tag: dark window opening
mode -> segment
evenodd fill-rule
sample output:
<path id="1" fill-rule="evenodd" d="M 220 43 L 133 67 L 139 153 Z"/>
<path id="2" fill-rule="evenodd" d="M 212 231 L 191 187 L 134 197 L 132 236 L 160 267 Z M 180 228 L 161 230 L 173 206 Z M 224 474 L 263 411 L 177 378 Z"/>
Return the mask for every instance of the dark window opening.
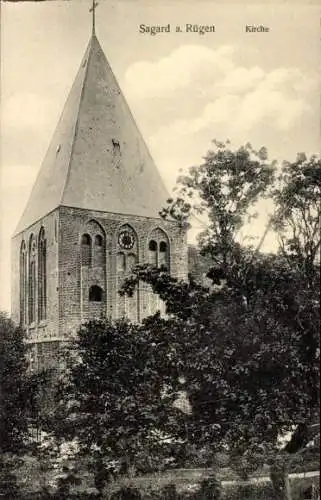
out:
<path id="1" fill-rule="evenodd" d="M 162 252 L 166 252 L 167 250 L 167 246 L 166 242 L 163 242 L 163 240 L 160 244 L 159 251 Z"/>
<path id="2" fill-rule="evenodd" d="M 91 237 L 87 234 L 83 234 L 81 238 L 81 265 L 84 266 L 90 266 L 92 258 L 91 253 Z"/>
<path id="3" fill-rule="evenodd" d="M 156 241 L 152 240 L 149 243 L 149 250 L 152 251 L 157 251 L 157 245 Z"/>
<path id="4" fill-rule="evenodd" d="M 91 243 L 91 239 L 89 235 L 87 234 L 83 234 L 81 240 L 81 244 L 84 245 L 90 245 Z"/>
<path id="5" fill-rule="evenodd" d="M 91 286 L 89 290 L 89 301 L 94 302 L 102 302 L 103 292 L 102 288 L 96 285 L 92 286 Z"/>
<path id="6" fill-rule="evenodd" d="M 103 246 L 103 239 L 101 235 L 96 235 L 95 238 L 95 245 L 97 246 L 101 246 L 99 247 Z"/>

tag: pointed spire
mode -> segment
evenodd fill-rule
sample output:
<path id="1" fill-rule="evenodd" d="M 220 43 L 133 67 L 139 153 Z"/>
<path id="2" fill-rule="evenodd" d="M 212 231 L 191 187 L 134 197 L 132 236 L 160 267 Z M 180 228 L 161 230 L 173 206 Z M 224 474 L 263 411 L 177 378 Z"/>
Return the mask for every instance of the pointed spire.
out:
<path id="1" fill-rule="evenodd" d="M 96 36 L 92 36 L 87 48 L 58 124 L 34 185 L 30 198 L 15 233 L 17 234 L 59 206 L 63 206 L 113 213 L 157 218 L 168 197 L 167 191 L 112 71 Z"/>

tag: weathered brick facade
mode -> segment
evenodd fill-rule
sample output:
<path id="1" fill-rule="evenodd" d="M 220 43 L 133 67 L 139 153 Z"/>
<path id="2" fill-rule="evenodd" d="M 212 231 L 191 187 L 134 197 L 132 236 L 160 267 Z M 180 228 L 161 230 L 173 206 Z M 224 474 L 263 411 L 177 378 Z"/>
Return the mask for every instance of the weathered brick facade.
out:
<path id="1" fill-rule="evenodd" d="M 17 323 L 21 321 L 20 298 L 20 250 L 23 240 L 27 245 L 33 235 L 37 235 L 44 227 L 47 245 L 47 318 L 38 322 L 38 298 L 36 292 L 36 320 L 30 324 L 26 324 L 29 339 L 33 341 L 56 340 L 68 339 L 74 335 L 81 322 L 93 317 L 108 317 L 115 319 L 123 315 L 123 311 L 119 309 L 119 303 L 123 300 L 129 300 L 119 296 L 118 291 L 121 284 L 117 270 L 117 255 L 120 250 L 118 239 L 119 232 L 125 226 L 130 226 L 138 237 L 130 253 L 136 255 L 138 263 L 149 262 L 148 247 L 153 232 L 157 229 L 168 237 L 169 265 L 171 274 L 180 278 L 187 277 L 187 257 L 186 234 L 176 223 L 151 218 L 105 213 L 67 207 L 61 207 L 13 238 L 13 251 L 12 255 L 13 271 L 12 317 Z M 83 266 L 81 260 L 81 236 L 90 232 L 94 236 L 99 232 L 105 237 L 105 251 L 103 266 L 95 266 L 95 262 L 88 266 Z M 156 300 L 143 288 L 138 291 L 136 316 L 131 315 L 133 320 L 140 321 L 157 307 L 149 302 Z M 103 307 L 95 302 L 89 303 L 89 287 L 96 284 L 102 287 L 104 294 Z M 27 272 L 27 282 L 29 277 Z"/>
<path id="2" fill-rule="evenodd" d="M 12 240 L 12 298 L 11 309 L 12 319 L 17 323 L 22 323 L 27 329 L 29 339 L 34 341 L 50 339 L 52 340 L 60 338 L 58 319 L 59 303 L 58 287 L 59 281 L 59 272 L 58 261 L 59 249 L 58 245 L 59 241 L 59 209 L 57 209 L 16 236 Z M 26 304 L 27 314 L 27 321 L 23 321 L 21 315 L 20 291 L 21 285 L 20 252 L 21 246 L 24 241 L 28 249 L 29 241 L 34 235 L 37 241 L 42 226 L 45 230 L 45 236 L 47 244 L 46 274 L 47 276 L 47 308 L 46 319 L 38 321 L 38 297 L 39 289 L 36 285 L 35 307 L 36 307 L 35 321 L 30 323 L 28 320 L 28 300 Z M 38 260 L 36 257 L 36 276 L 38 276 Z M 27 265 L 27 272 L 26 281 L 29 282 L 29 271 Z M 29 295 L 27 291 L 27 300 Z"/>
<path id="3" fill-rule="evenodd" d="M 77 327 L 81 321 L 100 314 L 115 319 L 123 315 L 123 311 L 118 306 L 125 300 L 134 300 L 118 296 L 118 292 L 123 274 L 117 270 L 117 257 L 120 251 L 126 254 L 135 255 L 138 263 L 144 263 L 149 261 L 148 250 L 150 236 L 154 229 L 159 228 L 168 236 L 169 244 L 170 270 L 173 275 L 186 278 L 187 272 L 187 258 L 186 235 L 176 224 L 156 219 L 98 212 L 67 207 L 60 207 L 59 212 L 59 328 L 60 334 L 69 336 Z M 81 247 L 80 243 L 81 235 L 88 232 L 88 224 L 91 220 L 96 222 L 101 228 L 105 238 L 105 274 L 101 275 L 101 268 L 81 266 Z M 89 287 L 96 284 L 101 286 L 104 292 L 104 310 L 100 311 L 90 310 L 88 305 Z M 148 315 L 150 296 L 141 289 L 138 291 L 137 306 L 137 314 L 131 314 L 131 319 L 139 321 Z M 133 248 L 127 251 L 120 248 L 118 241 L 118 235 L 124 226 L 130 226 L 137 236 Z"/>

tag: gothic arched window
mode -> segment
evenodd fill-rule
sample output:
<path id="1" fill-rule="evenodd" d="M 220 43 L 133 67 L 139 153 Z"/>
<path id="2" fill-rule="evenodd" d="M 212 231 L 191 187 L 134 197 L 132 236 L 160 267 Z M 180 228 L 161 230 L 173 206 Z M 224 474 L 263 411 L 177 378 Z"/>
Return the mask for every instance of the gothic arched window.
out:
<path id="1" fill-rule="evenodd" d="M 126 260 L 125 255 L 123 252 L 119 252 L 117 255 L 117 273 L 121 274 L 125 272 L 126 270 Z"/>
<path id="2" fill-rule="evenodd" d="M 20 254 L 20 324 L 23 325 L 27 323 L 27 254 L 26 245 L 24 240 L 21 245 Z"/>
<path id="3" fill-rule="evenodd" d="M 81 241 L 82 245 L 91 245 L 91 239 L 89 235 L 87 234 L 83 234 L 82 237 Z"/>
<path id="4" fill-rule="evenodd" d="M 81 265 L 84 266 L 89 266 L 91 265 L 92 257 L 91 238 L 89 234 L 83 234 L 81 238 Z"/>
<path id="5" fill-rule="evenodd" d="M 154 228 L 149 235 L 148 246 L 148 253 L 149 263 L 150 263 L 157 267 L 165 266 L 169 272 L 170 266 L 170 242 L 168 236 L 161 228 Z M 158 311 L 160 311 L 162 315 L 165 314 L 165 305 L 157 293 L 153 293 L 152 287 L 148 286 L 145 289 L 145 298 L 147 309 L 149 314 L 154 314 Z"/>
<path id="6" fill-rule="evenodd" d="M 165 241 L 161 241 L 159 247 L 159 254 L 158 265 L 161 266 L 165 266 L 166 268 L 168 267 L 169 259 L 168 250 L 168 246 L 166 242 Z"/>
<path id="7" fill-rule="evenodd" d="M 136 322 L 138 318 L 138 295 L 137 288 L 135 288 L 132 295 L 130 296 L 125 295 L 123 298 L 124 300 L 124 315 L 133 322 Z M 137 263 L 137 256 L 133 253 L 129 253 L 126 257 L 126 271 L 127 277 L 131 273 L 133 268 Z"/>
<path id="8" fill-rule="evenodd" d="M 131 253 L 127 255 L 127 263 L 126 270 L 127 272 L 131 272 L 133 268 L 136 264 L 137 262 L 137 258 L 135 254 Z"/>
<path id="9" fill-rule="evenodd" d="M 29 302 L 28 300 L 29 322 L 30 324 L 36 321 L 36 316 L 36 242 L 32 234 L 29 241 L 29 279 L 28 294 Z"/>
<path id="10" fill-rule="evenodd" d="M 96 285 L 94 285 L 90 287 L 89 292 L 89 301 L 92 302 L 102 302 L 103 295 L 103 291 L 102 288 Z"/>
<path id="11" fill-rule="evenodd" d="M 46 318 L 47 298 L 47 289 L 46 262 L 47 258 L 46 253 L 46 245 L 45 232 L 43 226 L 39 232 L 38 249 L 38 314 L 39 320 L 43 320 Z"/>
<path id="12" fill-rule="evenodd" d="M 149 240 L 149 247 L 148 245 L 149 251 L 149 259 L 148 259 L 150 264 L 157 266 L 157 243 L 155 240 L 151 240 L 150 242 Z"/>
<path id="13" fill-rule="evenodd" d="M 156 241 L 152 240 L 149 243 L 149 250 L 154 252 L 157 251 L 157 245 Z"/>
<path id="14" fill-rule="evenodd" d="M 152 231 L 150 236 L 150 240 L 148 245 L 149 255 L 149 263 L 150 263 L 158 267 L 165 266 L 169 270 L 170 259 L 169 248 L 170 250 L 169 240 L 165 232 L 161 228 L 157 228 Z"/>
<path id="15" fill-rule="evenodd" d="M 101 235 L 96 235 L 95 238 L 95 245 L 99 247 L 102 247 L 103 245 L 103 239 Z"/>
<path id="16" fill-rule="evenodd" d="M 166 242 L 162 241 L 160 244 L 160 248 L 159 249 L 161 253 L 163 253 L 167 252 L 167 246 Z"/>
<path id="17" fill-rule="evenodd" d="M 103 267 L 105 263 L 105 254 L 104 241 L 103 237 L 99 234 L 96 234 L 94 240 L 94 266 L 101 267 Z"/>

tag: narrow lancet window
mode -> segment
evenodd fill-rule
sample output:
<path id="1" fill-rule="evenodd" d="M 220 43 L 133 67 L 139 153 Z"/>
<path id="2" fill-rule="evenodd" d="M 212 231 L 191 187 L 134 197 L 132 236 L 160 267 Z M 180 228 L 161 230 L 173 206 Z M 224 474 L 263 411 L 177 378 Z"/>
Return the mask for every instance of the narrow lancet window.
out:
<path id="1" fill-rule="evenodd" d="M 117 272 L 118 274 L 122 274 L 125 273 L 126 269 L 126 260 L 125 255 L 123 252 L 119 252 L 117 255 Z"/>
<path id="2" fill-rule="evenodd" d="M 21 245 L 20 254 L 20 324 L 25 325 L 27 321 L 27 256 L 26 245 L 24 240 Z"/>
<path id="3" fill-rule="evenodd" d="M 159 261 L 158 263 L 159 267 L 164 266 L 167 268 L 168 268 L 168 263 L 169 259 L 168 252 L 168 246 L 166 242 L 162 241 L 161 240 L 159 247 Z"/>
<path id="4" fill-rule="evenodd" d="M 94 240 L 94 266 L 99 267 L 103 267 L 105 264 L 105 249 L 104 240 L 102 236 L 98 234 L 96 234 Z"/>
<path id="5" fill-rule="evenodd" d="M 46 319 L 47 297 L 47 279 L 46 272 L 47 274 L 46 263 L 47 258 L 46 251 L 46 243 L 44 227 L 43 229 L 42 227 L 39 233 L 38 252 L 38 313 L 40 321 Z"/>
<path id="6" fill-rule="evenodd" d="M 29 324 L 36 322 L 36 243 L 35 239 L 31 235 L 29 245 L 29 279 L 28 294 L 28 298 Z"/>
<path id="7" fill-rule="evenodd" d="M 81 265 L 84 266 L 89 266 L 91 265 L 92 257 L 92 244 L 91 246 L 92 241 L 90 235 L 88 234 L 83 234 L 81 238 Z"/>
<path id="8" fill-rule="evenodd" d="M 151 240 L 149 243 L 149 263 L 153 265 L 157 266 L 157 244 L 155 240 Z"/>
<path id="9" fill-rule="evenodd" d="M 126 271 L 130 273 L 134 267 L 137 263 L 137 258 L 135 254 L 131 253 L 127 255 L 127 266 Z"/>

